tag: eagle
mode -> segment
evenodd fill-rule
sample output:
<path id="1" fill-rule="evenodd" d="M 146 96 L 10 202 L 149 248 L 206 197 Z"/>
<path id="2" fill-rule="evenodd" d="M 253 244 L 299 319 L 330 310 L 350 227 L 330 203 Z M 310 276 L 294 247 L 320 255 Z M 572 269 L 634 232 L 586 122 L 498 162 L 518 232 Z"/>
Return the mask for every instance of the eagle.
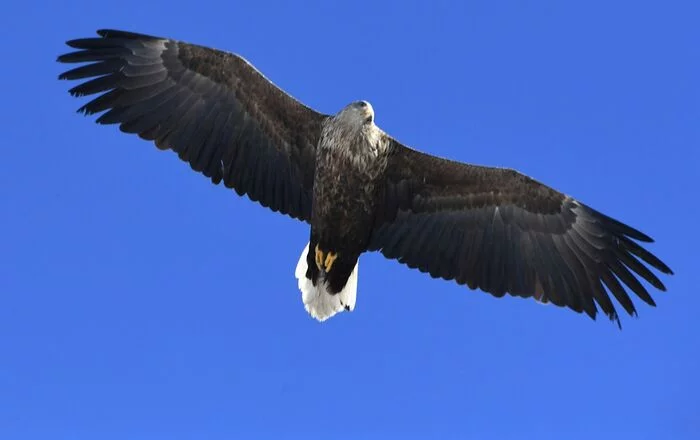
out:
<path id="1" fill-rule="evenodd" d="M 629 315 L 637 316 L 629 291 L 651 306 L 656 304 L 641 280 L 663 292 L 667 288 L 652 270 L 671 275 L 673 270 L 639 243 L 654 242 L 648 235 L 516 170 L 463 163 L 427 154 L 402 144 L 376 126 L 373 106 L 364 99 L 352 102 L 333 115 L 318 112 L 283 91 L 240 55 L 169 38 L 118 30 L 97 30 L 97 36 L 69 40 L 65 43 L 73 50 L 58 57 L 57 62 L 82 64 L 59 75 L 61 80 L 83 80 L 68 91 L 76 97 L 98 95 L 77 110 L 87 115 L 99 114 L 97 124 L 118 124 L 120 130 L 153 142 L 158 149 L 172 151 L 193 170 L 267 208 L 309 224 L 309 238 L 294 269 L 305 311 L 320 322 L 356 306 L 359 256 L 375 251 L 418 271 L 501 298 L 507 294 L 567 308 L 595 319 L 599 310 L 620 326 L 620 319 L 610 294 Z"/>

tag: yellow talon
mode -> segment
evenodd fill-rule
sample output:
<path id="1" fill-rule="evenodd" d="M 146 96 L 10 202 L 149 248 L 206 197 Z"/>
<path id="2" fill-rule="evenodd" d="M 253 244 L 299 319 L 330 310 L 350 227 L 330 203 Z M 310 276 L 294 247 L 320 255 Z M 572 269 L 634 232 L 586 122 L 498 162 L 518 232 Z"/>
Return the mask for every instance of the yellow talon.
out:
<path id="1" fill-rule="evenodd" d="M 330 272 L 333 264 L 337 257 L 337 254 L 332 252 L 328 252 L 326 255 L 325 262 L 326 272 Z"/>
<path id="2" fill-rule="evenodd" d="M 324 264 L 323 251 L 319 249 L 319 245 L 316 245 L 315 250 L 315 261 L 317 266 L 319 270 L 323 270 Z"/>
<path id="3" fill-rule="evenodd" d="M 326 272 L 330 271 L 338 255 L 337 253 L 330 252 L 324 253 L 324 251 L 320 249 L 317 244 L 315 247 L 315 261 L 318 269 Z"/>

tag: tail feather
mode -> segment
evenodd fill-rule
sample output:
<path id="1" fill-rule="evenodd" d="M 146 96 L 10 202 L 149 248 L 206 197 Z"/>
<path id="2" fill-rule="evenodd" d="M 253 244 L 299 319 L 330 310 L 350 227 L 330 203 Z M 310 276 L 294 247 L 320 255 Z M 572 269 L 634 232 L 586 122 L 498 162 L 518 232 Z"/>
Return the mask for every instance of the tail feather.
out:
<path id="1" fill-rule="evenodd" d="M 300 257 L 295 270 L 295 276 L 298 280 L 298 286 L 302 294 L 302 298 L 306 311 L 314 318 L 322 322 L 340 312 L 346 310 L 351 311 L 355 308 L 357 289 L 358 263 L 353 270 L 344 288 L 338 293 L 334 295 L 329 292 L 324 279 L 320 275 L 316 287 L 306 276 L 307 268 L 307 254 L 309 250 L 308 242 Z"/>

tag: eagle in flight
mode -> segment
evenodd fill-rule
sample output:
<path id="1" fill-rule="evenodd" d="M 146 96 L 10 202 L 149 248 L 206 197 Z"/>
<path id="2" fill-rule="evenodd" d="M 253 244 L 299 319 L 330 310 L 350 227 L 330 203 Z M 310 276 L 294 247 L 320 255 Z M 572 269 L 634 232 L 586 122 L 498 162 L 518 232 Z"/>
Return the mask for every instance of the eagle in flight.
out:
<path id="1" fill-rule="evenodd" d="M 333 115 L 316 112 L 280 89 L 240 55 L 172 39 L 116 30 L 98 30 L 98 36 L 67 41 L 68 46 L 77 50 L 57 57 L 61 63 L 87 63 L 60 74 L 59 79 L 85 80 L 69 90 L 72 96 L 98 95 L 78 110 L 88 115 L 103 112 L 96 120 L 101 124 L 119 124 L 120 130 L 154 142 L 159 149 L 173 151 L 194 170 L 268 208 L 310 224 L 310 236 L 294 271 L 306 311 L 321 322 L 344 310 L 355 309 L 359 256 L 371 250 L 428 274 L 500 297 L 508 294 L 566 307 L 595 319 L 598 308 L 619 325 L 619 317 L 609 292 L 629 315 L 637 314 L 629 290 L 650 306 L 656 304 L 637 276 L 663 292 L 666 288 L 650 268 L 672 275 L 670 268 L 638 243 L 653 241 L 649 236 L 515 170 L 466 164 L 429 155 L 403 145 L 376 126 L 373 108 L 367 101 L 354 101 Z"/>

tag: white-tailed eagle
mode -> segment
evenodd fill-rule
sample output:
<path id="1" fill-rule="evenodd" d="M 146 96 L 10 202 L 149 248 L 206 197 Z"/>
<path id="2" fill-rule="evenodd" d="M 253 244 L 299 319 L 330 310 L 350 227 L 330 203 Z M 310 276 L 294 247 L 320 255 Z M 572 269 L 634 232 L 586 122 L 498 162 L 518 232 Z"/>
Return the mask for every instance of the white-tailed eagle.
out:
<path id="1" fill-rule="evenodd" d="M 67 41 L 67 45 L 78 50 L 57 57 L 62 63 L 87 63 L 59 75 L 61 79 L 86 80 L 69 90 L 73 96 L 98 95 L 79 110 L 87 114 L 103 113 L 96 120 L 102 124 L 119 124 L 120 130 L 154 142 L 159 149 L 174 151 L 196 171 L 268 208 L 310 224 L 310 237 L 295 270 L 306 311 L 321 322 L 341 311 L 355 308 L 358 262 L 361 253 L 373 250 L 423 272 L 501 297 L 507 294 L 564 306 L 595 319 L 598 309 L 620 324 L 610 293 L 629 315 L 637 314 L 628 289 L 651 306 L 654 301 L 637 276 L 663 292 L 665 286 L 649 268 L 671 275 L 671 269 L 637 242 L 652 242 L 651 237 L 517 171 L 455 162 L 416 151 L 393 139 L 374 124 L 374 108 L 366 101 L 355 101 L 333 115 L 319 113 L 286 94 L 239 55 L 171 39 L 115 30 L 100 30 L 97 37 Z"/>

